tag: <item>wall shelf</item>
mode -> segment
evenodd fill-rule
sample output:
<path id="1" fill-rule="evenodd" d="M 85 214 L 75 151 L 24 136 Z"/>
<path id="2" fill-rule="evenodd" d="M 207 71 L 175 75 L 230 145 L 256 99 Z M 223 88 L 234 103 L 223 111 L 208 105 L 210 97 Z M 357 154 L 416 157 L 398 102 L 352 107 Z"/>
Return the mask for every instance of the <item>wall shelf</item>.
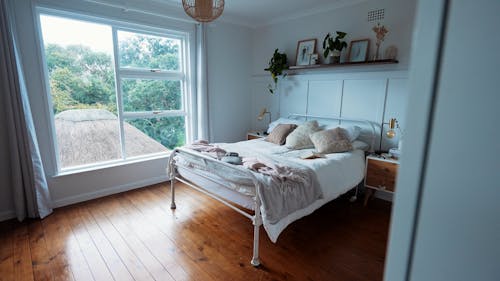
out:
<path id="1" fill-rule="evenodd" d="M 318 64 L 314 65 L 294 66 L 290 66 L 288 70 L 287 71 L 307 70 L 320 69 L 335 68 L 339 67 L 356 66 L 375 65 L 396 64 L 400 61 L 393 59 L 385 59 L 383 60 L 370 61 L 360 62 L 347 62 L 335 64 Z"/>

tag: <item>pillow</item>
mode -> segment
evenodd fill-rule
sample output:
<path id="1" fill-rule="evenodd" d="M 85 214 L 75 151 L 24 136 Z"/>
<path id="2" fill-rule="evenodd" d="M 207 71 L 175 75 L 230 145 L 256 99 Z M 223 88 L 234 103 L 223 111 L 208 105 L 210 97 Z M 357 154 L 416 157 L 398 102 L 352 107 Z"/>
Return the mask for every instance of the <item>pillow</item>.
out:
<path id="1" fill-rule="evenodd" d="M 313 143 L 316 151 L 323 154 L 349 151 L 353 149 L 348 137 L 343 129 L 338 127 L 338 128 L 327 130 L 321 131 L 314 133 L 310 136 L 311 140 Z"/>
<path id="2" fill-rule="evenodd" d="M 358 150 L 368 151 L 370 147 L 371 146 L 364 142 L 359 140 L 356 140 L 351 143 L 353 147 L 353 150 L 359 149 Z"/>
<path id="3" fill-rule="evenodd" d="M 333 128 L 339 127 L 345 130 L 350 141 L 352 142 L 358 138 L 361 132 L 361 127 L 354 125 L 342 125 L 340 126 L 337 124 L 326 125 L 325 128 L 326 130 L 331 129 L 335 129 Z"/>
<path id="4" fill-rule="evenodd" d="M 299 125 L 305 122 L 302 120 L 293 119 L 285 118 L 280 118 L 270 123 L 268 128 L 267 133 L 271 133 L 276 126 L 280 124 L 294 124 Z"/>
<path id="5" fill-rule="evenodd" d="M 292 132 L 286 137 L 286 147 L 294 149 L 300 149 L 311 148 L 315 146 L 310 139 L 310 135 L 320 130 L 318 123 L 315 119 L 307 122 L 300 125 Z"/>
<path id="6" fill-rule="evenodd" d="M 298 126 L 294 124 L 278 124 L 273 130 L 265 139 L 266 141 L 274 143 L 279 145 L 283 145 L 285 143 L 286 137 Z"/>

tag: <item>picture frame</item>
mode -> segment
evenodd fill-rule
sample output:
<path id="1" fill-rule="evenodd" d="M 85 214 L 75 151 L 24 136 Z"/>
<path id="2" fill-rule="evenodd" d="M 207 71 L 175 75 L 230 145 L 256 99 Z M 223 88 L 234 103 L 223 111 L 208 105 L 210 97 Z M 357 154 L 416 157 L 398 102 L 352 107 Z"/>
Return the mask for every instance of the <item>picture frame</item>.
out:
<path id="1" fill-rule="evenodd" d="M 369 49 L 370 41 L 369 39 L 362 39 L 358 40 L 352 40 L 349 48 L 348 61 L 351 62 L 363 62 L 367 61 Z"/>
<path id="2" fill-rule="evenodd" d="M 298 42 L 297 45 L 296 60 L 296 64 L 297 66 L 302 65 L 309 65 L 310 63 L 310 59 L 312 54 L 316 53 L 316 44 L 317 40 L 315 39 L 306 39 Z"/>
<path id="3" fill-rule="evenodd" d="M 319 59 L 319 57 L 318 53 L 314 53 L 310 55 L 310 65 L 314 65 L 318 63 Z"/>

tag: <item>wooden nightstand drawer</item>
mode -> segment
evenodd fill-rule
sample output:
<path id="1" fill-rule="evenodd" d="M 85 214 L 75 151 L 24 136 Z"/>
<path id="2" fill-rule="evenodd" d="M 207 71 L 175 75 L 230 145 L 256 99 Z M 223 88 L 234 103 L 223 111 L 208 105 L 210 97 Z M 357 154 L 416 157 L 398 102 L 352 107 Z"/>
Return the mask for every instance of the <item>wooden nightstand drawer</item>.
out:
<path id="1" fill-rule="evenodd" d="M 395 183 L 399 164 L 394 162 L 385 161 L 380 159 L 372 158 L 368 157 L 367 160 L 366 173 L 365 182 L 365 186 L 393 192 L 395 191 Z"/>

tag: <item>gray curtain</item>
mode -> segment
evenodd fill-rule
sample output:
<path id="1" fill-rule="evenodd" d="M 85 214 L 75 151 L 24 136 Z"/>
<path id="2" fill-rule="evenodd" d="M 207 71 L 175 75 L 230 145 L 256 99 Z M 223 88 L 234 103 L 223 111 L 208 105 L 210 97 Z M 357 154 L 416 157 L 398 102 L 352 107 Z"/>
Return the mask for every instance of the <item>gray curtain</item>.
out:
<path id="1" fill-rule="evenodd" d="M 9 146 L 10 176 L 10 187 L 12 191 L 16 215 L 19 220 L 26 218 L 44 217 L 52 213 L 50 196 L 40 155 L 23 75 L 15 42 L 13 20 L 8 18 L 8 6 L 6 0 L 0 0 L 0 90 L 3 100 L 0 110 L 4 111 L 6 121 Z"/>

